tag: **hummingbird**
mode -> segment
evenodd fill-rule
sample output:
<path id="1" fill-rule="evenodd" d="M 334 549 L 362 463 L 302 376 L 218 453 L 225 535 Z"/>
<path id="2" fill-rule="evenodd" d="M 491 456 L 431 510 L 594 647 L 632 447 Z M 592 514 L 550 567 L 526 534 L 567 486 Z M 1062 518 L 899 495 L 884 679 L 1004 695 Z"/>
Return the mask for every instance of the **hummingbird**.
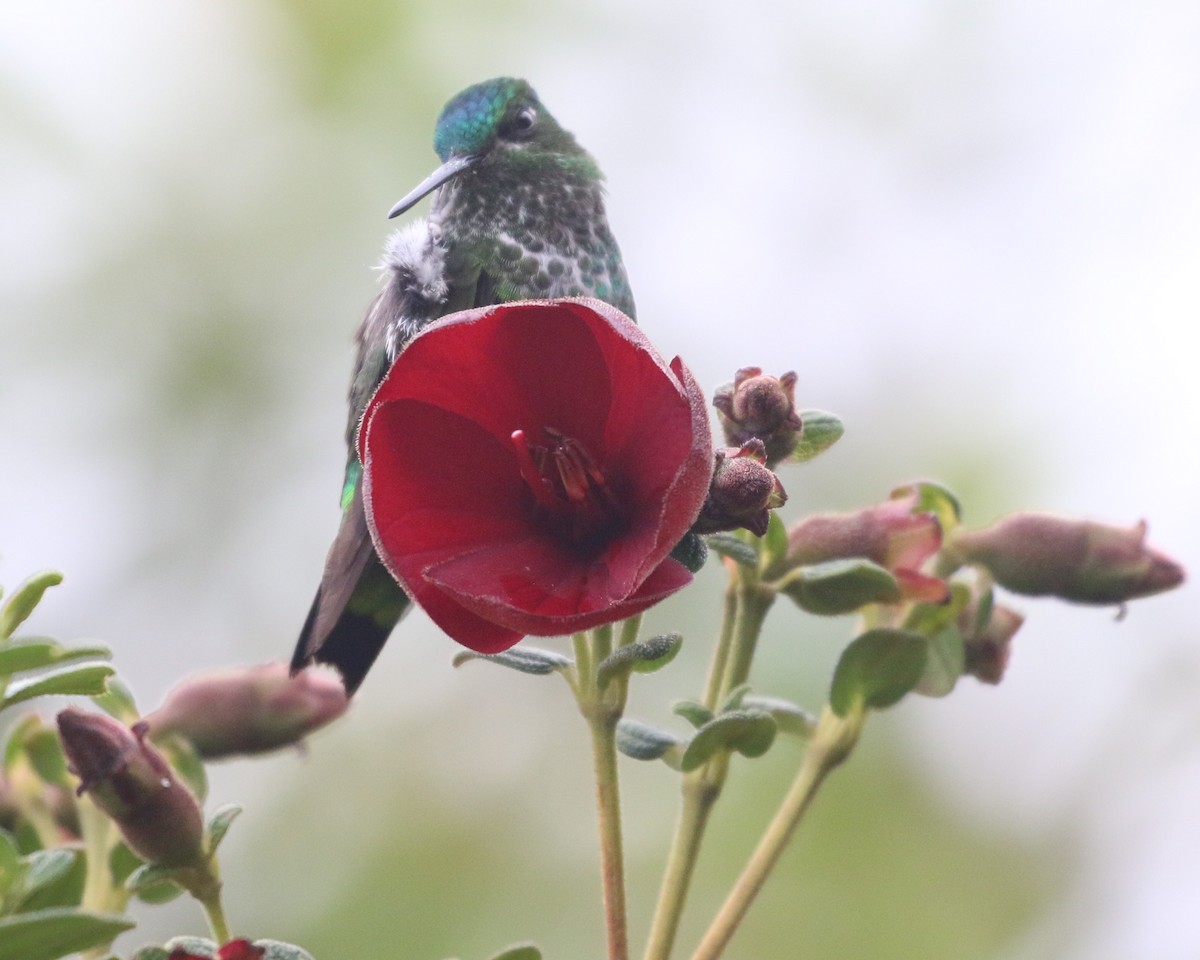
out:
<path id="1" fill-rule="evenodd" d="M 619 248 L 609 227 L 604 204 L 603 176 L 595 161 L 551 115 L 525 80 L 503 77 L 476 84 L 455 95 L 444 107 L 435 125 L 434 146 L 442 165 L 390 209 L 389 219 L 404 213 L 432 192 L 430 214 L 395 232 L 387 241 L 382 259 L 383 288 L 372 302 L 356 335 L 357 356 L 349 390 L 349 415 L 345 434 L 348 454 L 341 499 L 342 519 L 290 665 L 294 674 L 315 660 L 336 667 L 348 694 L 356 691 L 390 634 L 412 603 L 378 558 L 369 533 L 362 497 L 362 470 L 355 443 L 358 426 L 370 397 L 403 347 L 431 321 L 454 311 L 524 299 L 593 296 L 634 317 L 635 309 Z"/>

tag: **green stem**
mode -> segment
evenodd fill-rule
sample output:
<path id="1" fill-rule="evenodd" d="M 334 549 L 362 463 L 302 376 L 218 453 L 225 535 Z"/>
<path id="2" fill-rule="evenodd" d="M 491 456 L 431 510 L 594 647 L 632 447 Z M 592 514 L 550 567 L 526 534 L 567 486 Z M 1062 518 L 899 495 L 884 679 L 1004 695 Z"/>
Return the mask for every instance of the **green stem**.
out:
<path id="1" fill-rule="evenodd" d="M 595 782 L 601 864 L 601 873 L 608 960 L 628 960 L 628 943 L 623 848 L 617 761 L 616 728 L 626 704 L 628 675 L 613 676 L 602 692 L 597 684 L 598 666 L 612 651 L 614 633 L 611 626 L 597 628 L 588 635 L 576 634 L 574 639 L 576 656 L 577 682 L 575 691 L 581 713 L 589 725 Z M 634 642 L 637 626 L 622 626 L 620 643 Z"/>
<path id="2" fill-rule="evenodd" d="M 202 898 L 198 898 L 207 918 L 214 940 L 219 944 L 224 944 L 230 940 L 230 932 L 220 895 L 219 884 L 213 895 Z"/>
<path id="3" fill-rule="evenodd" d="M 857 741 L 865 714 L 861 711 L 840 719 L 827 708 L 822 717 L 792 785 L 744 869 L 693 955 L 692 960 L 718 960 L 781 856 L 827 774 L 844 760 Z"/>
<path id="4" fill-rule="evenodd" d="M 665 869 L 659 898 L 644 954 L 645 960 L 667 960 L 673 947 L 711 811 L 721 790 L 720 784 L 710 782 L 707 771 L 702 769 L 686 776 L 683 783 L 681 807 L 675 833 Z"/>
<path id="5" fill-rule="evenodd" d="M 609 960 L 628 960 L 627 921 L 624 882 L 623 848 L 619 796 L 616 741 L 615 736 L 616 720 L 600 716 L 588 718 L 591 729 L 600 843 L 603 897 Z"/>
<path id="6" fill-rule="evenodd" d="M 81 903 L 82 909 L 105 912 L 112 908 L 113 883 L 108 861 L 112 825 L 108 817 L 97 808 L 86 794 L 77 800 L 77 807 L 86 860 L 86 871 Z"/>
<path id="7" fill-rule="evenodd" d="M 673 948 L 712 809 L 721 793 L 728 772 L 729 756 L 725 753 L 684 777 L 680 812 L 665 869 L 645 954 L 645 960 L 667 960 Z M 731 576 L 725 595 L 724 614 L 706 685 L 704 705 L 715 711 L 732 690 L 747 680 L 758 637 L 775 596 L 773 589 L 761 583 L 757 571 L 741 565 L 731 564 Z"/>

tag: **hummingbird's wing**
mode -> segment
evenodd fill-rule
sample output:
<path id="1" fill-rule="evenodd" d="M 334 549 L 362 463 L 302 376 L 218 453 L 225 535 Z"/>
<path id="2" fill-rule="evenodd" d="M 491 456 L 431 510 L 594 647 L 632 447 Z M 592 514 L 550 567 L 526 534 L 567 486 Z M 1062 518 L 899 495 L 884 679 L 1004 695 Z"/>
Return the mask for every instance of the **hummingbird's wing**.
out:
<path id="1" fill-rule="evenodd" d="M 422 219 L 397 232 L 388 242 L 383 260 L 385 286 L 372 303 L 357 334 L 358 354 L 349 392 L 349 414 L 346 432 L 348 458 L 343 491 L 343 517 L 326 561 L 322 579 L 299 638 L 291 664 L 293 674 L 315 660 L 336 667 L 349 694 L 356 690 L 398 621 L 412 603 L 381 563 L 373 547 L 362 501 L 361 474 L 355 444 L 358 425 L 368 401 L 399 351 L 422 327 L 445 311 L 447 296 L 444 255 L 436 228 Z"/>

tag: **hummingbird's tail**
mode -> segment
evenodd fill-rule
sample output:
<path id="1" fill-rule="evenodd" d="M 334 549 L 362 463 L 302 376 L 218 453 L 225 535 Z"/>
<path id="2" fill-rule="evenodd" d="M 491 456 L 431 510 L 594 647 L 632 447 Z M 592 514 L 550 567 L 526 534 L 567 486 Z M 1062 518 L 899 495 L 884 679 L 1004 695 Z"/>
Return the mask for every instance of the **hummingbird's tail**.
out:
<path id="1" fill-rule="evenodd" d="M 333 665 L 339 672 L 348 696 L 356 691 L 393 629 L 411 605 L 410 600 L 379 560 L 370 537 L 360 496 L 357 491 L 344 513 L 338 533 L 328 555 L 321 583 L 300 634 L 291 663 L 291 672 L 295 674 L 314 661 Z"/>

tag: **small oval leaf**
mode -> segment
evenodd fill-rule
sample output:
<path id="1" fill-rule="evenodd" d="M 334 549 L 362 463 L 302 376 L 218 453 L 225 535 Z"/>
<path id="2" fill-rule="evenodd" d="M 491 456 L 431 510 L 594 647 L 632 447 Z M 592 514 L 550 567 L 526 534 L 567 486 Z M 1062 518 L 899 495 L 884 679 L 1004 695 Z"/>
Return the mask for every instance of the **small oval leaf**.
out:
<path id="1" fill-rule="evenodd" d="M 834 560 L 795 569 L 780 582 L 779 589 L 806 611 L 823 616 L 835 616 L 853 612 L 871 603 L 896 603 L 902 598 L 898 581 L 888 570 L 864 557 Z"/>
<path id="2" fill-rule="evenodd" d="M 765 754 L 773 742 L 777 728 L 774 719 L 768 714 L 757 711 L 740 710 L 719 715 L 699 730 L 686 749 L 681 762 L 681 770 L 686 773 L 698 768 L 722 750 L 735 750 L 750 759 Z"/>
<path id="3" fill-rule="evenodd" d="M 894 629 L 875 629 L 860 635 L 843 652 L 835 669 L 830 696 L 830 707 L 837 716 L 844 718 L 850 713 L 862 709 L 882 709 L 894 704 L 915 687 L 924 672 L 928 645 L 926 638 L 919 634 Z"/>
<path id="4" fill-rule="evenodd" d="M 790 457 L 794 462 L 805 462 L 814 458 L 836 443 L 844 435 L 844 426 L 841 420 L 834 414 L 819 410 L 805 410 L 799 412 L 802 425 L 801 435 Z"/>
<path id="5" fill-rule="evenodd" d="M 490 960 L 542 960 L 542 953 L 533 943 L 524 943 L 511 946 L 494 955 Z"/>
<path id="6" fill-rule="evenodd" d="M 6 640 L 24 622 L 37 606 L 46 590 L 62 582 L 64 576 L 58 571 L 44 571 L 30 577 L 16 589 L 0 607 L 0 642 Z"/>
<path id="7" fill-rule="evenodd" d="M 107 679 L 115 673 L 115 668 L 109 663 L 91 663 L 58 669 L 27 680 L 10 684 L 0 707 L 5 707 L 44 695 L 80 695 L 91 696 L 99 694 L 105 690 Z"/>
<path id="8" fill-rule="evenodd" d="M 698 729 L 712 721 L 715 715 L 713 711 L 697 701 L 691 700 L 681 700 L 672 705 L 672 712 L 688 721 L 693 727 Z"/>
<path id="9" fill-rule="evenodd" d="M 756 567 L 758 563 L 758 552 L 756 547 L 744 541 L 734 534 L 730 533 L 717 533 L 708 535 L 705 539 L 709 547 L 720 556 L 728 558 L 744 566 Z"/>
<path id="10" fill-rule="evenodd" d="M 682 740 L 669 732 L 629 718 L 623 718 L 618 721 L 616 736 L 616 746 L 619 751 L 633 759 L 647 761 L 660 759 L 671 749 L 680 745 Z"/>
<path id="11" fill-rule="evenodd" d="M 122 916 L 87 911 L 75 908 L 52 908 L 0 918 L 0 960 L 56 960 L 69 954 L 105 945 L 121 933 L 134 927 L 135 922 Z"/>
<path id="12" fill-rule="evenodd" d="M 470 661 L 477 660 L 491 662 L 526 674 L 541 675 L 564 671 L 573 665 L 571 658 L 556 652 L 529 647 L 511 649 L 498 654 L 480 654 L 469 651 L 460 652 L 453 660 L 453 666 L 458 667 Z"/>

